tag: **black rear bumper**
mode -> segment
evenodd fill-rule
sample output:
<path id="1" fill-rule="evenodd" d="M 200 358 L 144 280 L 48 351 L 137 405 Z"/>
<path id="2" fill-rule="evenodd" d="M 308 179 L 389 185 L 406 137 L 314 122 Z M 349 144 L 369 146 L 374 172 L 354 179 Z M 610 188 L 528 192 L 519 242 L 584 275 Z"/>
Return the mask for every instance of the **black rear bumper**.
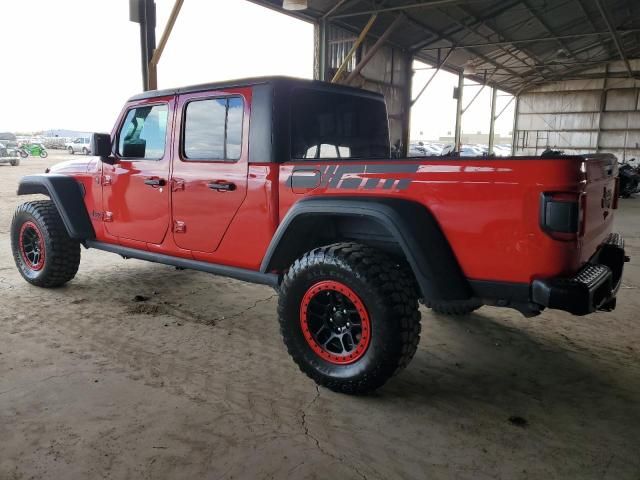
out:
<path id="1" fill-rule="evenodd" d="M 607 240 L 590 260 L 576 275 L 570 278 L 556 278 L 540 280 L 534 280 L 531 286 L 531 300 L 534 304 L 553 309 L 563 310 L 576 315 L 585 315 L 599 310 L 610 311 L 616 307 L 616 295 L 620 287 L 624 263 L 629 260 L 624 251 L 624 241 L 620 234 L 612 233 Z"/>

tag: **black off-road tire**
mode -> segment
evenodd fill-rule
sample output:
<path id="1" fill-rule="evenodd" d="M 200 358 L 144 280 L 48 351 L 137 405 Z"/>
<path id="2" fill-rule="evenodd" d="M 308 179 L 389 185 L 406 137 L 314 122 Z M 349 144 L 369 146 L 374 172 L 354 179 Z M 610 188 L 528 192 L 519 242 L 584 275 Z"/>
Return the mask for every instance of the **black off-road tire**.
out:
<path id="1" fill-rule="evenodd" d="M 280 288 L 278 311 L 281 333 L 289 353 L 302 371 L 317 383 L 337 392 L 352 394 L 368 393 L 382 386 L 388 379 L 408 365 L 416 351 L 420 336 L 420 316 L 416 281 L 410 271 L 386 255 L 370 247 L 355 243 L 338 243 L 314 249 L 295 261 L 285 276 Z M 367 312 L 370 325 L 370 337 L 367 348 L 353 363 L 337 364 L 323 358 L 314 350 L 303 332 L 301 303 L 309 291 L 321 282 L 337 282 L 344 285 L 358 296 Z"/>
<path id="2" fill-rule="evenodd" d="M 425 305 L 430 308 L 436 313 L 446 315 L 467 315 L 480 308 L 482 304 L 473 300 L 468 301 L 450 302 L 443 303 L 435 302 L 425 302 Z"/>
<path id="3" fill-rule="evenodd" d="M 69 237 L 59 213 L 52 201 L 48 200 L 26 202 L 17 208 L 12 221 L 11 230 L 11 242 L 14 259 L 20 273 L 27 282 L 39 287 L 52 288 L 61 286 L 73 279 L 77 272 L 80 262 L 80 243 Z M 39 264 L 30 263 L 27 251 L 21 238 L 29 234 L 32 238 L 35 231 L 35 238 L 41 239 L 32 243 L 37 243 L 43 250 Z"/>

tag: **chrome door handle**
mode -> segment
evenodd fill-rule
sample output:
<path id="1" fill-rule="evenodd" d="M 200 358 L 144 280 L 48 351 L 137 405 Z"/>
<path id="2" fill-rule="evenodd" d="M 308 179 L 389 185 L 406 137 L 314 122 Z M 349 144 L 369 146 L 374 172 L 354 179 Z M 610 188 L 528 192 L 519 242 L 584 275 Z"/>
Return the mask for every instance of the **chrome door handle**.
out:
<path id="1" fill-rule="evenodd" d="M 154 178 L 148 178 L 144 180 L 144 184 L 147 185 L 154 187 L 159 187 L 163 186 L 167 183 L 164 179 Z"/>
<path id="2" fill-rule="evenodd" d="M 225 181 L 216 181 L 208 184 L 208 188 L 218 191 L 232 191 L 236 190 L 236 186 L 234 183 Z"/>

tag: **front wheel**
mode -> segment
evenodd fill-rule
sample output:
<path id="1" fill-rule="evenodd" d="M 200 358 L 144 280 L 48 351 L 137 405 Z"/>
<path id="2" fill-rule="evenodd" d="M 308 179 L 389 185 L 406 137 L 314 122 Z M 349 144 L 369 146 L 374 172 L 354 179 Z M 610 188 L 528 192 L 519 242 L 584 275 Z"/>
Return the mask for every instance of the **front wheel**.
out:
<path id="1" fill-rule="evenodd" d="M 48 152 L 46 150 L 42 150 L 40 153 L 40 157 L 43 158 L 47 158 L 48 156 Z"/>
<path id="2" fill-rule="evenodd" d="M 80 246 L 79 242 L 69 237 L 59 213 L 52 200 L 26 202 L 17 208 L 11 226 L 11 243 L 15 263 L 24 279 L 31 284 L 41 287 L 49 288 L 61 286 L 71 280 L 77 272 L 80 261 Z"/>
<path id="3" fill-rule="evenodd" d="M 19 166 L 20 164 L 20 160 L 18 159 L 14 159 L 16 160 L 11 160 L 10 163 L 11 166 Z"/>
<path id="4" fill-rule="evenodd" d="M 74 149 L 72 147 L 68 147 L 68 153 L 71 155 L 75 154 L 74 153 Z"/>
<path id="5" fill-rule="evenodd" d="M 19 152 L 18 152 L 21 158 L 26 158 L 30 155 L 29 154 L 26 150 L 22 149 L 23 150 L 19 150 Z"/>
<path id="6" fill-rule="evenodd" d="M 281 332 L 288 351 L 301 370 L 319 384 L 338 392 L 354 394 L 366 393 L 375 390 L 407 365 L 416 351 L 420 335 L 420 318 L 415 281 L 407 269 L 375 249 L 355 243 L 339 243 L 312 250 L 296 261 L 286 275 L 281 286 L 278 310 Z"/>

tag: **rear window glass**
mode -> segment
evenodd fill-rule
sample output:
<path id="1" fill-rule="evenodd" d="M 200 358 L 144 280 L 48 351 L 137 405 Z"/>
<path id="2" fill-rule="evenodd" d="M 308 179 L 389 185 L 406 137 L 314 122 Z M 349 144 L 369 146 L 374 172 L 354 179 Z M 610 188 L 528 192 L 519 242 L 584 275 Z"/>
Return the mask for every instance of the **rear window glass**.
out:
<path id="1" fill-rule="evenodd" d="M 242 127 L 243 115 L 243 100 L 239 97 L 229 97 L 194 101 L 188 104 L 186 108 L 183 147 L 184 156 L 186 160 L 213 161 L 225 160 L 230 161 L 238 160 L 241 155 Z"/>
<path id="2" fill-rule="evenodd" d="M 292 116 L 291 120 L 292 140 L 292 159 L 327 159 L 390 158 L 389 142 L 388 123 L 384 101 L 352 95 L 299 88 L 292 93 Z"/>

